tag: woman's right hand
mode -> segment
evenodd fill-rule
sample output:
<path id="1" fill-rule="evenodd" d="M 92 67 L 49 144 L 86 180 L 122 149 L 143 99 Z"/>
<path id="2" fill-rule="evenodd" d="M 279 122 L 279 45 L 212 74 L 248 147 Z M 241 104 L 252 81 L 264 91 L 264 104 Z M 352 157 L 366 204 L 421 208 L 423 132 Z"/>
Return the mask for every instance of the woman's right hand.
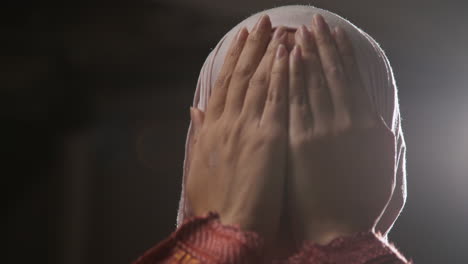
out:
<path id="1" fill-rule="evenodd" d="M 324 244 L 339 236 L 347 235 L 361 231 L 373 231 L 376 223 L 391 195 L 395 176 L 395 137 L 376 112 L 362 85 L 351 43 L 342 29 L 335 31 L 335 38 L 331 33 L 328 26 L 321 16 L 315 16 L 311 32 L 303 26 L 296 34 L 296 42 L 299 46 L 292 51 L 290 57 L 290 108 L 289 193 L 294 233 L 297 241 L 308 240 Z"/>
<path id="2" fill-rule="evenodd" d="M 218 212 L 222 223 L 230 225 L 239 225 L 241 229 L 255 231 L 262 235 L 267 243 L 273 240 L 277 232 L 282 204 L 286 165 L 287 138 L 288 53 L 284 45 L 279 45 L 285 41 L 285 28 L 277 29 L 271 42 L 271 23 L 267 15 L 257 23 L 250 35 L 245 28 L 240 31 L 238 39 L 234 40 L 216 83 L 206 111 L 202 126 L 195 135 L 186 187 L 187 199 L 193 214 L 197 216 L 204 215 L 210 211 Z"/>

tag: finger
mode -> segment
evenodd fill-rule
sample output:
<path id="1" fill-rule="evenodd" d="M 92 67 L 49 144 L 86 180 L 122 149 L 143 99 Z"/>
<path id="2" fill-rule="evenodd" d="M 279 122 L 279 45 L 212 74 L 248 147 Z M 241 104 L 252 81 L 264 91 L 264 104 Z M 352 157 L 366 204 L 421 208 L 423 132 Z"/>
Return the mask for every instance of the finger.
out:
<path id="1" fill-rule="evenodd" d="M 325 126 L 333 116 L 333 106 L 331 100 L 329 91 L 326 85 L 325 78 L 322 71 L 322 67 L 313 35 L 303 24 L 296 33 L 295 38 L 301 48 L 303 61 L 304 62 L 305 78 L 306 92 L 314 123 L 314 128 Z"/>
<path id="2" fill-rule="evenodd" d="M 301 58 L 301 51 L 299 46 L 295 45 L 289 57 L 289 109 L 290 136 L 294 137 L 294 136 L 302 133 L 307 129 L 312 127 L 312 117 L 305 90 L 305 84 L 303 68 Z"/>
<path id="3" fill-rule="evenodd" d="M 190 113 L 191 119 L 193 123 L 192 125 L 193 127 L 193 137 L 192 145 L 196 145 L 195 144 L 198 140 L 198 136 L 201 129 L 204 123 L 204 120 L 205 116 L 204 112 L 196 108 L 192 107 L 190 107 Z"/>
<path id="4" fill-rule="evenodd" d="M 324 74 L 331 97 L 333 105 L 335 117 L 342 118 L 348 118 L 350 105 L 349 94 L 349 89 L 347 89 L 347 81 L 341 61 L 334 40 L 330 34 L 330 30 L 327 24 L 324 20 L 322 16 L 318 14 L 314 16 L 314 22 L 313 29 L 318 51 L 320 58 Z"/>
<path id="5" fill-rule="evenodd" d="M 260 126 L 266 124 L 274 124 L 279 125 L 279 128 L 283 128 L 287 126 L 288 114 L 288 73 L 288 52 L 284 44 L 280 44 L 276 50 L 274 64 L 271 71 L 271 79 L 264 111 L 260 122 Z"/>
<path id="6" fill-rule="evenodd" d="M 263 15 L 258 22 L 249 36 L 235 68 L 227 95 L 225 113 L 236 117 L 240 114 L 244 101 L 249 82 L 262 58 L 264 54 L 270 38 L 271 30 L 271 23 L 268 15 Z"/>
<path id="7" fill-rule="evenodd" d="M 344 30 L 340 27 L 336 27 L 334 31 L 334 37 L 336 41 L 337 47 L 341 57 L 347 78 L 350 82 L 350 86 L 352 90 L 350 94 L 350 99 L 354 102 L 350 105 L 354 108 L 351 109 L 351 115 L 354 115 L 356 117 L 364 117 L 376 114 L 375 113 L 374 108 L 368 94 L 365 90 L 361 77 L 352 44 L 348 36 Z"/>
<path id="8" fill-rule="evenodd" d="M 284 27 L 278 27 L 275 32 L 272 39 L 269 44 L 266 52 L 252 78 L 250 81 L 241 115 L 246 115 L 250 119 L 260 120 L 262 116 L 269 87 L 269 82 L 270 82 L 273 64 L 278 47 L 281 43 L 285 43 L 287 32 Z"/>
<path id="9" fill-rule="evenodd" d="M 246 28 L 242 27 L 238 32 L 235 39 L 233 40 L 224 60 L 224 63 L 213 88 L 213 90 L 208 103 L 206 113 L 207 119 L 211 121 L 219 118 L 223 112 L 225 105 L 229 84 L 234 70 L 241 53 L 246 42 L 246 40 L 249 34 Z"/>
<path id="10" fill-rule="evenodd" d="M 199 109 L 194 107 L 190 107 L 190 111 L 191 119 L 194 125 L 194 127 L 200 128 L 203 126 L 205 117 L 205 113 Z"/>

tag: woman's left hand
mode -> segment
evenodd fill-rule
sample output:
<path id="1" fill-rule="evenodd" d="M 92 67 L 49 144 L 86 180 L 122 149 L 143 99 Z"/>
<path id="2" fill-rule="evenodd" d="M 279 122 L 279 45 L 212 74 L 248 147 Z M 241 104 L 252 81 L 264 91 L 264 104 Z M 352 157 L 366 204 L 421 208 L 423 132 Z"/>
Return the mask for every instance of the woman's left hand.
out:
<path id="1" fill-rule="evenodd" d="M 289 100 L 290 104 L 289 133 L 289 201 L 292 212 L 294 232 L 298 241 L 309 240 L 324 244 L 338 236 L 346 235 L 361 231 L 373 231 L 376 223 L 391 195 L 395 176 L 395 137 L 374 109 L 361 81 L 351 43 L 342 29 L 335 30 L 334 38 L 322 16 L 315 16 L 312 33 L 303 26 L 296 34 L 296 43 L 300 43 L 290 54 L 290 87 Z"/>

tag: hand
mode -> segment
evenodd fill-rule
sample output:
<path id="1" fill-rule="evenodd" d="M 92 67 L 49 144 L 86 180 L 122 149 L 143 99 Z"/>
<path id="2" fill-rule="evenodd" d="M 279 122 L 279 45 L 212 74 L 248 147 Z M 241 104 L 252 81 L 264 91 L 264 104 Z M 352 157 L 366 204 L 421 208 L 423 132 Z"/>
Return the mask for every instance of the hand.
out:
<path id="1" fill-rule="evenodd" d="M 271 23 L 267 15 L 257 24 L 249 36 L 245 29 L 240 31 L 238 40 L 232 43 L 216 83 L 201 126 L 195 137 L 186 188 L 188 201 L 194 215 L 203 215 L 210 211 L 219 212 L 222 224 L 239 225 L 242 229 L 255 231 L 261 234 L 268 243 L 276 234 L 281 210 L 286 169 L 287 133 L 288 60 L 287 51 L 284 46 L 279 44 L 284 42 L 284 28 L 275 32 L 280 38 L 274 38 L 270 43 Z"/>
<path id="2" fill-rule="evenodd" d="M 376 112 L 364 90 L 355 59 L 351 43 L 342 29 L 336 28 L 335 39 L 321 16 L 315 16 L 311 33 L 304 25 L 296 33 L 296 42 L 298 46 L 290 53 L 290 80 L 289 167 L 289 192 L 292 211 L 294 234 L 298 241 L 305 239 L 324 244 L 339 236 L 346 235 L 360 231 L 373 231 L 376 223 L 391 195 L 395 174 L 395 137 Z"/>

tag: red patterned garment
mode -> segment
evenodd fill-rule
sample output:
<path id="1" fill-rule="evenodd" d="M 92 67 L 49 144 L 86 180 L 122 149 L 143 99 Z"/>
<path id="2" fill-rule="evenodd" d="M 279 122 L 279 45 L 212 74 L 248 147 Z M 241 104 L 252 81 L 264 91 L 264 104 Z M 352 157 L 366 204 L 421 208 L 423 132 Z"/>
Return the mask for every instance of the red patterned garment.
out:
<path id="1" fill-rule="evenodd" d="M 168 238 L 147 251 L 132 264 L 147 264 L 166 263 L 195 264 L 200 263 L 215 264 L 266 263 L 264 259 L 262 239 L 254 232 L 242 231 L 237 227 L 222 225 L 217 214 L 211 213 L 205 217 L 196 217 L 187 221 L 181 226 Z M 336 238 L 327 245 L 320 245 L 310 242 L 304 244 L 298 253 L 285 260 L 269 261 L 270 263 L 285 264 L 411 264 L 393 245 L 386 242 L 380 235 L 369 232 L 361 232 L 352 236 Z"/>

